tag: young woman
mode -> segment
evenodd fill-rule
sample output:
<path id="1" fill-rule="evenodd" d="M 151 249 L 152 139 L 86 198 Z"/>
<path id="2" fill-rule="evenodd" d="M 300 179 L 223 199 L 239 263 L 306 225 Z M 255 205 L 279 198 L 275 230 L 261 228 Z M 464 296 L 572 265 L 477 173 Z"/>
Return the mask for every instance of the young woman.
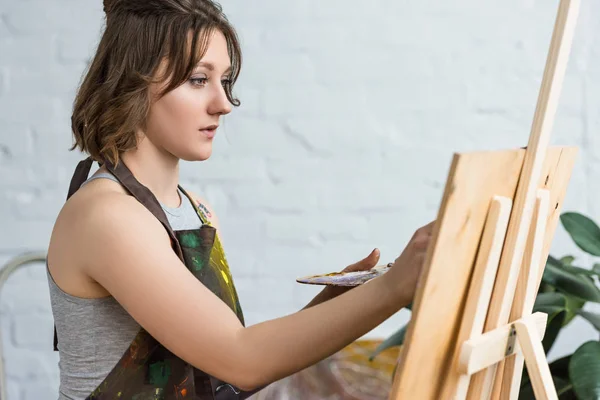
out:
<path id="1" fill-rule="evenodd" d="M 60 399 L 244 399 L 268 384 L 303 369 L 327 357 L 361 337 L 412 301 L 433 223 L 419 229 L 387 274 L 353 290 L 324 289 L 307 307 L 294 314 L 246 327 L 230 271 L 220 242 L 218 217 L 204 199 L 179 187 L 179 160 L 204 161 L 212 154 L 212 143 L 221 119 L 240 103 L 232 96 L 232 88 L 240 72 L 241 54 L 236 34 L 216 3 L 206 0 L 104 0 L 107 24 L 96 54 L 75 99 L 72 124 L 76 147 L 91 155 L 77 166 L 67 200 L 56 221 L 48 251 L 48 278 L 56 327 L 55 347 L 60 353 Z M 380 260 L 378 250 L 345 270 L 370 269 Z M 102 166 L 91 178 L 87 178 L 93 161 Z"/>

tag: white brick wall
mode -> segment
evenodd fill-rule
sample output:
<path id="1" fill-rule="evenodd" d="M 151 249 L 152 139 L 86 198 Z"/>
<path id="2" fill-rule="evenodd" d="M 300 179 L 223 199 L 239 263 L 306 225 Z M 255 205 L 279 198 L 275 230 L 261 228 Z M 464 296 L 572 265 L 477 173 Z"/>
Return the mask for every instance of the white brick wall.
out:
<path id="1" fill-rule="evenodd" d="M 226 247 L 250 324 L 299 310 L 318 290 L 294 283 L 296 276 L 338 269 L 367 255 L 376 246 L 382 250 L 382 261 L 394 259 L 415 229 L 435 217 L 452 151 L 510 148 L 526 144 L 554 20 L 558 0 L 353 1 L 345 0 L 255 1 L 223 0 L 222 4 L 243 38 L 245 61 L 237 92 L 244 105 L 225 120 L 224 134 L 218 136 L 214 158 L 201 165 L 182 165 L 183 183 L 205 195 L 220 215 Z M 66 151 L 71 143 L 69 112 L 76 87 L 99 38 L 103 19 L 101 0 L 0 0 L 0 264 L 24 250 L 45 250 L 54 218 L 63 203 L 71 173 L 80 155 Z M 564 207 L 600 218 L 600 113 L 600 22 L 600 4 L 591 0 L 582 0 L 582 11 L 555 126 L 553 143 L 581 145 L 581 152 Z M 43 264 L 14 274 L 1 294 L 0 316 L 9 382 L 9 400 L 56 399 L 58 356 L 51 351 L 52 324 Z M 597 334 L 578 319 L 559 340 L 553 356 L 564 354 Z M 580 254 L 560 227 L 551 252 Z M 370 336 L 386 336 L 407 319 L 402 312 L 371 332 Z"/>

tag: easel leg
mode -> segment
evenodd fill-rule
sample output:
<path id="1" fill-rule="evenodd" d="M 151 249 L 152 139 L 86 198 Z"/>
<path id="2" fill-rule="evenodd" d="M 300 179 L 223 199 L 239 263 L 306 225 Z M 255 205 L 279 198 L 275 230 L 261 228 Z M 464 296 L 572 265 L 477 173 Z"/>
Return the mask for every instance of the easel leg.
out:
<path id="1" fill-rule="evenodd" d="M 458 338 L 459 343 L 481 334 L 483 329 L 495 278 L 497 271 L 502 248 L 505 238 L 512 205 L 511 199 L 495 195 L 491 202 L 478 253 L 473 273 L 472 282 L 470 286 Z M 447 375 L 444 387 L 441 394 L 442 398 L 452 398 L 456 400 L 462 400 L 466 398 L 470 380 L 470 375 L 460 375 L 457 367 Z M 452 365 L 458 365 L 462 348 L 458 345 L 452 359 Z"/>
<path id="2" fill-rule="evenodd" d="M 523 321 L 519 321 L 514 324 L 517 334 L 517 340 L 519 341 L 522 351 L 526 363 L 536 399 L 541 400 L 558 400 L 558 396 L 555 388 L 540 337 L 535 326 Z"/>
<path id="3" fill-rule="evenodd" d="M 528 235 L 518 282 L 510 317 L 513 321 L 531 313 L 535 299 L 543 265 L 542 256 L 547 218 L 549 210 L 549 190 L 539 189 L 537 195 L 536 204 Z M 469 399 L 482 399 L 505 400 L 509 399 L 509 393 L 515 385 L 519 387 L 521 375 L 516 375 L 517 371 L 522 371 L 523 367 L 521 356 L 517 355 L 502 361 L 486 370 L 485 375 L 470 392 Z"/>
<path id="4" fill-rule="evenodd" d="M 536 208 L 530 229 L 528 241 L 523 260 L 510 318 L 513 321 L 531 313 L 534 305 L 545 264 L 543 257 L 544 240 L 549 212 L 549 201 L 550 195 L 548 190 L 540 189 L 537 195 Z M 492 399 L 511 399 L 516 400 L 518 396 L 518 390 L 520 386 L 524 360 L 522 356 L 518 355 L 505 360 L 497 372 Z"/>
<path id="5" fill-rule="evenodd" d="M 513 365 L 513 378 L 511 382 L 510 392 L 509 396 L 510 400 L 517 400 L 518 398 L 521 387 L 521 377 L 523 372 L 524 366 L 524 357 L 521 351 L 515 355 L 515 359 Z"/>

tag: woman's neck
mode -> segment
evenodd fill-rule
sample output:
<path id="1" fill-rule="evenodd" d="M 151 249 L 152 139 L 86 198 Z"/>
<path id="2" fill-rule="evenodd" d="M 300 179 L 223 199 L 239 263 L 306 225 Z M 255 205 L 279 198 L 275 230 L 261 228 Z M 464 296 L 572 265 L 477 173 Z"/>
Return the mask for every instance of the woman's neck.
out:
<path id="1" fill-rule="evenodd" d="M 121 155 L 121 161 L 125 163 L 137 180 L 149 189 L 154 195 L 160 203 L 170 207 L 178 207 L 181 201 L 177 189 L 179 182 L 179 159 L 165 152 L 161 152 L 155 147 L 151 145 L 144 146 L 141 142 L 137 149 L 133 149 L 126 152 Z"/>

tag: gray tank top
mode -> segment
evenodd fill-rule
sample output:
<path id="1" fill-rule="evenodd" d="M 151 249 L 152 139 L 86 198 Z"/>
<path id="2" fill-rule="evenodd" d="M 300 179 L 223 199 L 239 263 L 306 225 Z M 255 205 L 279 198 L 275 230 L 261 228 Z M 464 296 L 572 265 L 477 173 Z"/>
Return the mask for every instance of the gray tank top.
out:
<path id="1" fill-rule="evenodd" d="M 116 364 L 129 346 L 141 327 L 112 296 L 95 299 L 80 298 L 67 294 L 59 288 L 47 269 L 51 304 L 58 337 L 59 363 L 60 377 L 59 400 L 84 400 L 101 383 Z M 174 231 L 192 229 L 198 229 L 202 223 L 190 201 L 180 190 L 181 204 L 177 209 L 161 205 Z M 111 173 L 99 173 L 87 180 L 84 184 L 94 179 L 106 178 L 119 182 Z"/>

